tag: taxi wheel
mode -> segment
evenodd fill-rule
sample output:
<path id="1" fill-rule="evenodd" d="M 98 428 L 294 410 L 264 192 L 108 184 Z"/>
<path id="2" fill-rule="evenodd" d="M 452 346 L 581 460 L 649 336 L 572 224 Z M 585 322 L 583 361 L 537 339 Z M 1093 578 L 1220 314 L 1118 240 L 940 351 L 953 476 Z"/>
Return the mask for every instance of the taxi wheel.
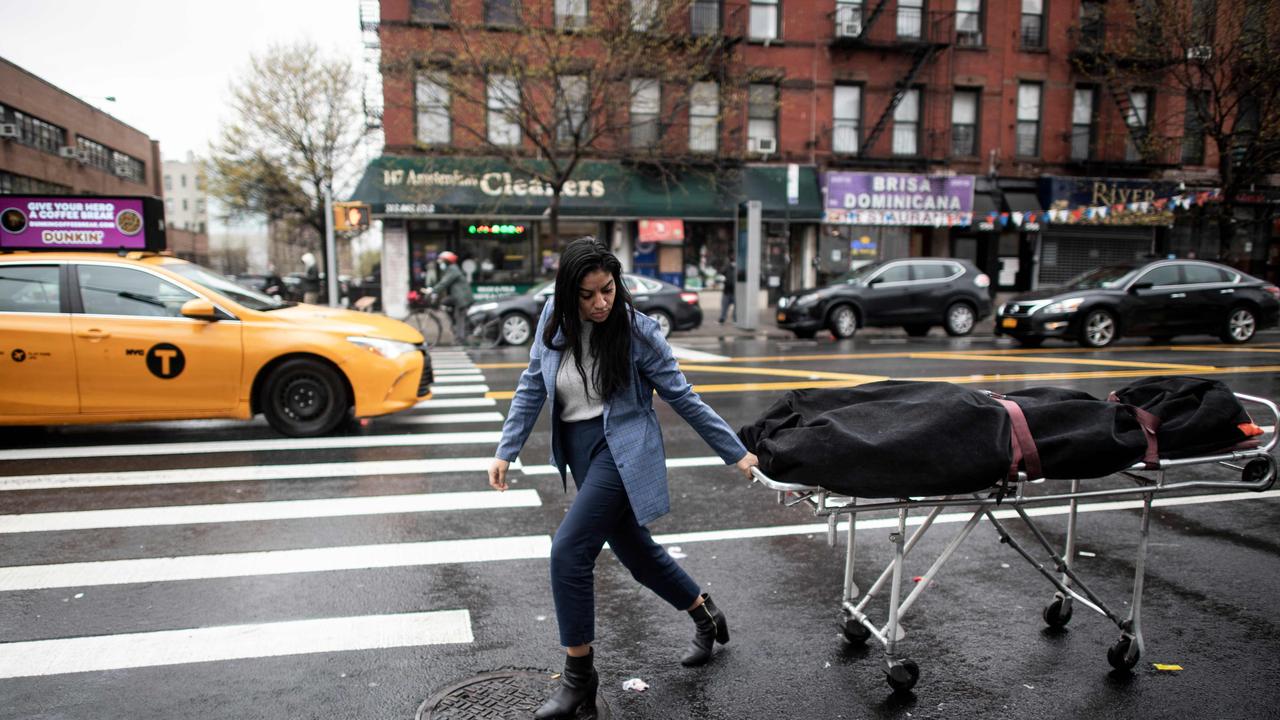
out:
<path id="1" fill-rule="evenodd" d="M 349 405 L 344 385 L 336 370 L 317 361 L 306 359 L 293 359 L 285 362 L 274 369 L 264 385 L 260 406 L 270 425 L 284 435 L 299 437 L 322 435 L 333 430 L 347 414 Z"/>

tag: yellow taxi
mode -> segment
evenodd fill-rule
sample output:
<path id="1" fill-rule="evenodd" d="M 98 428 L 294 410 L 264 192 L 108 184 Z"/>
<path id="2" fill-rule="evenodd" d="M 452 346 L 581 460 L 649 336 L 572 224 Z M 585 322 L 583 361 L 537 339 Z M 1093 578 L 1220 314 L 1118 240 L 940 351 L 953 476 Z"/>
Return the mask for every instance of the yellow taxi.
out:
<path id="1" fill-rule="evenodd" d="M 382 415 L 410 408 L 429 395 L 432 373 L 422 334 L 405 324 L 379 315 L 281 301 L 243 287 L 204 267 L 170 256 L 149 252 L 118 254 L 88 251 L 0 252 L 0 425 L 36 425 L 203 418 L 250 418 L 261 412 L 277 431 L 294 437 L 329 433 L 346 418 Z"/>

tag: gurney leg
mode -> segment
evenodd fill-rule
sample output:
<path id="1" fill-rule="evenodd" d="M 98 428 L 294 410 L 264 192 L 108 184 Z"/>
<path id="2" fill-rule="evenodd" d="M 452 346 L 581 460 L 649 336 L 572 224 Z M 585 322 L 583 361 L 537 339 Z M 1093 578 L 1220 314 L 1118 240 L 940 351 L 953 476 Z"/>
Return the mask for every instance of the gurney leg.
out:
<path id="1" fill-rule="evenodd" d="M 847 538 L 842 606 L 851 602 L 853 598 L 859 594 L 859 590 L 854 578 L 854 565 L 856 546 L 856 513 L 849 515 L 847 534 Z"/>
<path id="2" fill-rule="evenodd" d="M 896 651 L 899 631 L 898 623 L 899 619 L 900 595 L 905 557 L 905 539 L 906 521 L 908 512 L 905 507 L 899 509 L 897 530 L 889 537 L 895 547 L 892 571 L 891 592 L 889 608 L 889 620 L 884 632 L 886 647 L 885 656 L 886 664 L 885 669 L 887 682 L 896 691 L 906 691 L 914 686 L 919 676 L 918 666 L 911 660 L 899 657 Z"/>
<path id="3" fill-rule="evenodd" d="M 1076 548 L 1076 533 L 1079 501 L 1073 498 L 1069 502 L 1069 509 L 1064 554 L 1061 559 L 1064 566 L 1061 581 L 1064 587 L 1069 588 L 1072 580 L 1070 570 L 1074 560 Z M 1069 593 L 1057 592 L 1053 602 L 1044 609 L 1043 618 L 1050 627 L 1062 628 L 1071 620 L 1073 598 Z M 1071 482 L 1071 494 L 1074 495 L 1080 491 L 1080 481 L 1074 478 Z"/>
<path id="4" fill-rule="evenodd" d="M 1128 619 L 1121 625 L 1122 635 L 1119 641 L 1109 649 L 1107 655 L 1108 661 L 1115 669 L 1128 672 L 1136 664 L 1144 648 L 1144 644 L 1141 626 L 1141 608 L 1145 574 L 1145 563 L 1148 545 L 1150 512 L 1153 495 L 1148 493 L 1144 497 L 1143 508 L 1140 523 L 1140 535 L 1135 568 L 1133 595 Z"/>

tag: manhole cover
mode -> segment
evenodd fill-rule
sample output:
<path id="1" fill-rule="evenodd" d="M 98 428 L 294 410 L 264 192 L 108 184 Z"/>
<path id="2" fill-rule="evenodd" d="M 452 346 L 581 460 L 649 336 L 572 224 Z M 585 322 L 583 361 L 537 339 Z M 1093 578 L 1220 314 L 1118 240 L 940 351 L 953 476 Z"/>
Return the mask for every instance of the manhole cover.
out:
<path id="1" fill-rule="evenodd" d="M 417 720 L 461 720 L 465 719 L 504 720 L 527 720 L 557 687 L 559 681 L 546 672 L 524 671 L 500 671 L 482 674 L 453 684 L 437 692 L 423 702 L 415 716 Z M 602 697 L 598 695 L 596 715 L 583 714 L 578 717 L 593 717 L 599 720 L 609 720 L 611 714 Z"/>

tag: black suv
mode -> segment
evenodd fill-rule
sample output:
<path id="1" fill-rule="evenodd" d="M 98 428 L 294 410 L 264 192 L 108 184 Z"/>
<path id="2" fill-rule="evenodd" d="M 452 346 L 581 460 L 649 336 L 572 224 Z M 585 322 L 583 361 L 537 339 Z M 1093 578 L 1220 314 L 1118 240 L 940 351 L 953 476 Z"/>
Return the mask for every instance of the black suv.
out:
<path id="1" fill-rule="evenodd" d="M 991 314 L 990 278 L 968 261 L 950 258 L 910 258 L 872 263 L 845 274 L 829 285 L 779 299 L 776 318 L 778 327 L 789 330 L 802 338 L 812 338 L 820 329 L 827 329 L 838 339 L 852 337 L 860 326 L 902 326 L 911 336 L 924 336 L 934 325 L 941 325 L 950 336 L 968 335 L 977 322 Z"/>
<path id="2" fill-rule="evenodd" d="M 1000 307 L 995 333 L 1009 335 L 1025 346 L 1037 346 L 1050 337 L 1074 339 L 1086 347 L 1105 347 L 1124 335 L 1148 336 L 1161 341 L 1188 334 L 1214 334 L 1227 343 L 1245 343 L 1261 328 L 1276 324 L 1280 306 L 1280 288 L 1226 266 L 1200 260 L 1157 260 L 1126 263 L 1098 268 L 1081 275 L 1059 287 L 1040 290 L 1015 297 Z"/>

